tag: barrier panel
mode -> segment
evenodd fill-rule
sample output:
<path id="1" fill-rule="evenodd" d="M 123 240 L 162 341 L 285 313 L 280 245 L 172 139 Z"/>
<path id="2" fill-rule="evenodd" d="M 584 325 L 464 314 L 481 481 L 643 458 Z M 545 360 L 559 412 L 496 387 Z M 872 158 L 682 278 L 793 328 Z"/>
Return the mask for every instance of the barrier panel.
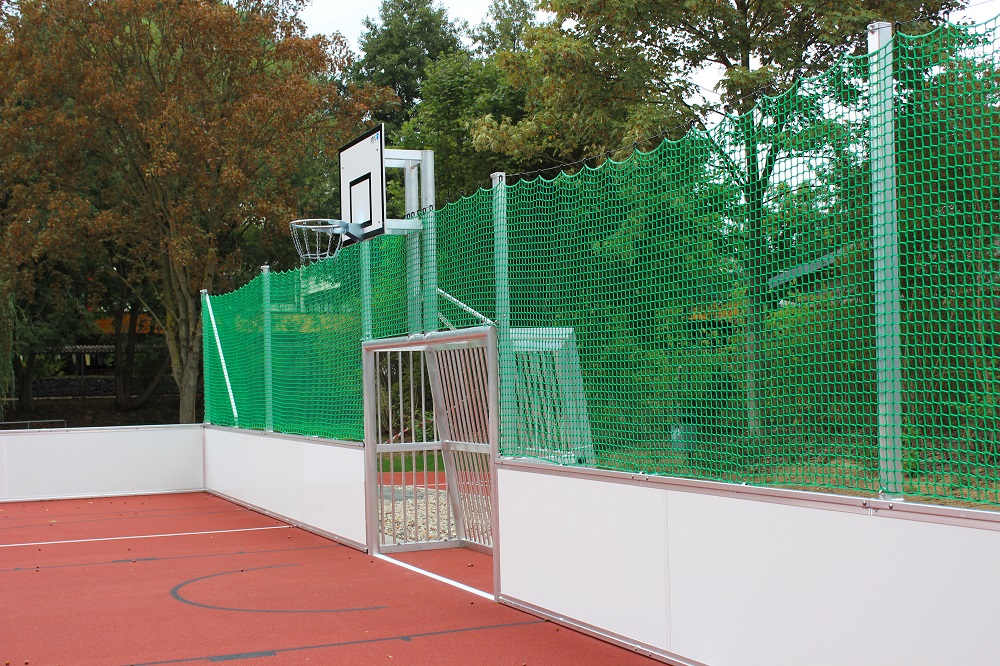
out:
<path id="1" fill-rule="evenodd" d="M 205 490 L 356 547 L 366 550 L 364 451 L 360 444 L 209 426 L 205 428 Z"/>
<path id="2" fill-rule="evenodd" d="M 0 431 L 0 501 L 105 496 L 169 492 L 200 491 L 205 486 L 202 459 L 202 424 L 188 425 L 140 426 L 17 431 Z"/>
<path id="3" fill-rule="evenodd" d="M 500 566 L 500 600 L 678 664 L 710 664 L 714 666 L 882 666 L 993 665 L 1000 659 L 994 628 L 1000 623 L 1000 570 L 995 566 L 1000 547 L 1000 516 L 990 512 L 780 490 L 742 488 L 729 485 L 504 461 L 498 467 Z"/>

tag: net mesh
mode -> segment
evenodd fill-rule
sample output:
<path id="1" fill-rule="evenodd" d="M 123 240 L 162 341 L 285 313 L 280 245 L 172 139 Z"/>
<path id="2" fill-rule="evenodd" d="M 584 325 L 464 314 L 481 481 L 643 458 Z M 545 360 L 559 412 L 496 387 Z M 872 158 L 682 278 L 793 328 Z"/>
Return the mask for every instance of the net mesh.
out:
<path id="1" fill-rule="evenodd" d="M 372 337 L 390 337 L 405 332 L 405 273 L 401 237 L 381 236 L 364 243 L 347 246 L 335 257 L 290 272 L 262 275 L 234 293 L 210 297 L 217 335 L 211 317 L 204 316 L 206 421 L 214 424 L 357 441 L 363 440 L 363 411 L 361 343 L 363 337 L 361 265 L 363 252 L 370 252 L 372 280 Z M 269 323 L 265 314 L 265 290 L 270 302 Z M 269 328 L 270 350 L 266 353 Z"/>
<path id="2" fill-rule="evenodd" d="M 947 26 L 920 37 L 897 36 L 890 50 L 842 60 L 822 76 L 802 81 L 781 97 L 762 99 L 753 112 L 617 162 L 479 191 L 433 213 L 437 249 L 438 327 L 458 328 L 496 322 L 500 341 L 502 454 L 626 471 L 870 495 L 881 491 L 918 498 L 1000 505 L 1000 424 L 997 419 L 1000 294 L 1000 83 L 993 22 L 974 27 Z M 272 278 L 274 428 L 290 432 L 361 439 L 359 248 L 347 247 L 337 259 Z M 262 279 L 213 301 L 241 427 L 262 427 Z M 385 236 L 371 241 L 373 338 L 407 332 L 408 284 L 403 240 Z M 206 322 L 206 400 L 211 423 L 235 422 L 217 354 Z M 509 307 L 497 303 L 504 275 L 497 247 L 506 246 Z M 341 285 L 303 295 L 309 281 Z M 890 62 L 894 80 L 876 88 Z"/>

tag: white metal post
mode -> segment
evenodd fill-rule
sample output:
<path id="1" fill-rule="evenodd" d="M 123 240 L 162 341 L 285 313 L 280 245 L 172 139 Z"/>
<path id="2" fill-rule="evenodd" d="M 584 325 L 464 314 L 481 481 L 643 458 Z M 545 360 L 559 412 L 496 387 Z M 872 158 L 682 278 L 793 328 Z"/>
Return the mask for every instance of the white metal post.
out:
<path id="1" fill-rule="evenodd" d="M 379 477 L 380 473 L 377 449 L 378 439 L 376 434 L 378 417 L 375 399 L 378 390 L 375 353 L 362 347 L 363 375 L 363 400 L 365 464 L 365 489 L 366 537 L 368 553 L 378 554 L 381 537 L 380 532 L 379 499 Z"/>
<path id="2" fill-rule="evenodd" d="M 228 370 L 223 351 L 216 321 L 207 290 L 201 291 L 204 308 L 208 311 L 209 318 L 213 331 L 224 379 L 227 389 L 233 416 L 234 426 L 239 427 L 238 414 Z"/>
<path id="3" fill-rule="evenodd" d="M 213 408 L 211 397 L 211 392 L 208 385 L 208 355 L 205 351 L 204 346 L 207 343 L 209 336 L 203 332 L 203 347 L 202 356 L 203 368 L 202 373 L 203 377 L 204 411 L 203 419 L 205 423 L 210 423 L 209 418 Z M 200 289 L 203 323 L 203 329 L 207 318 L 207 297 L 208 293 L 207 289 Z"/>
<path id="4" fill-rule="evenodd" d="M 883 494 L 899 498 L 903 493 L 901 395 L 902 391 L 900 312 L 899 251 L 897 216 L 893 92 L 893 66 L 892 25 L 887 22 L 876 22 L 868 26 L 868 49 L 870 61 L 870 122 L 875 308 L 876 353 L 878 402 L 880 485 Z"/>
<path id="5" fill-rule="evenodd" d="M 424 149 L 421 153 L 420 189 L 421 197 L 421 207 L 426 211 L 422 222 L 423 258 L 423 329 L 427 332 L 436 331 L 438 327 L 438 303 L 437 257 L 436 253 L 435 180 L 434 151 Z"/>
<path id="6" fill-rule="evenodd" d="M 506 176 L 504 172 L 491 173 L 493 197 L 496 316 L 499 375 L 499 401 L 500 405 L 499 444 L 498 450 L 512 445 L 516 382 L 511 335 L 508 248 L 507 194 Z"/>
<path id="7" fill-rule="evenodd" d="M 492 543 L 494 600 L 499 601 L 501 592 L 499 500 L 497 462 L 500 450 L 499 445 L 500 430 L 498 352 L 496 327 L 492 327 L 488 330 L 486 341 L 488 409 L 490 454 L 489 459 Z"/>
<path id="8" fill-rule="evenodd" d="M 269 432 L 273 431 L 273 397 L 272 338 L 270 271 L 268 265 L 261 266 L 262 276 L 263 304 L 264 368 L 265 426 L 265 430 Z"/>
<path id="9" fill-rule="evenodd" d="M 419 333 L 422 329 L 421 246 L 421 237 L 415 233 L 408 233 L 405 237 L 406 260 L 407 308 L 408 317 L 407 322 L 407 331 L 411 334 Z M 419 176 L 418 171 L 420 163 L 416 161 L 407 161 L 404 170 L 405 213 L 407 218 L 415 216 L 419 208 Z"/>

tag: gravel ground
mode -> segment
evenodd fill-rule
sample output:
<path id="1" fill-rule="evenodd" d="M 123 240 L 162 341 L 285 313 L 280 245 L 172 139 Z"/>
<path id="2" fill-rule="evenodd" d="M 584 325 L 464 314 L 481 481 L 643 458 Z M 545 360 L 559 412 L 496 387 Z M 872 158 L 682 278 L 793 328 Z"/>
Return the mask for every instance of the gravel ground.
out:
<path id="1" fill-rule="evenodd" d="M 446 490 L 427 489 L 420 487 L 382 486 L 382 526 L 383 542 L 387 544 L 457 539 L 457 533 L 452 518 Z"/>

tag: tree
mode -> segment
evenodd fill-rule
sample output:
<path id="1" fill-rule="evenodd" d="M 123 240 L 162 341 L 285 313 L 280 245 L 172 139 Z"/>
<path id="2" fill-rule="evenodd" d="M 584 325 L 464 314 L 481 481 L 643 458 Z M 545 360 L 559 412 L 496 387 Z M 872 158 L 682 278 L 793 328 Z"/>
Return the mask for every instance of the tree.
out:
<path id="1" fill-rule="evenodd" d="M 508 84 L 493 59 L 478 58 L 466 51 L 458 51 L 446 55 L 428 67 L 426 77 L 421 87 L 422 100 L 415 110 L 413 117 L 405 123 L 399 135 L 399 144 L 405 148 L 428 149 L 435 151 L 437 201 L 439 205 L 455 200 L 482 185 L 488 186 L 490 173 L 510 166 L 522 167 L 533 162 L 487 150 L 475 150 L 470 135 L 471 124 L 478 118 L 489 114 L 518 119 L 522 114 L 523 96 Z"/>
<path id="2" fill-rule="evenodd" d="M 360 38 L 362 57 L 357 61 L 354 71 L 354 80 L 372 85 L 393 89 L 400 105 L 394 110 L 385 110 L 375 116 L 376 120 L 386 122 L 391 137 L 412 116 L 420 96 L 420 87 L 425 78 L 429 65 L 444 55 L 461 49 L 461 28 L 448 19 L 447 11 L 430 0 L 384 0 L 380 6 L 378 22 L 367 17 L 363 23 L 365 30 Z"/>
<path id="3" fill-rule="evenodd" d="M 481 55 L 489 56 L 502 52 L 515 52 L 525 50 L 524 36 L 527 29 L 535 25 L 535 16 L 534 3 L 527 0 L 493 0 L 488 10 L 486 19 L 473 31 L 472 36 L 477 44 L 477 52 Z"/>
<path id="4" fill-rule="evenodd" d="M 57 220 L 66 208 L 50 206 L 55 199 L 67 200 L 98 236 L 121 240 L 140 274 L 155 286 L 160 304 L 145 304 L 164 332 L 174 379 L 180 390 L 180 421 L 193 422 L 203 353 L 199 291 L 231 287 L 240 276 L 240 247 L 244 237 L 288 223 L 301 191 L 289 183 L 303 162 L 353 134 L 368 108 L 361 90 L 337 88 L 334 74 L 349 67 L 341 38 L 305 37 L 297 0 L 152 0 L 118 1 L 26 0 L 2 13 L 4 41 L 0 46 L 4 139 L 16 154 L 5 170 L 19 176 L 16 166 L 41 173 L 44 186 L 22 192 L 20 209 L 46 208 Z M 136 299 L 142 292 L 132 284 Z"/>
<path id="5" fill-rule="evenodd" d="M 501 153 L 487 148 L 477 149 L 472 140 L 472 127 L 477 120 L 485 116 L 517 121 L 524 116 L 524 91 L 512 85 L 499 63 L 500 54 L 523 50 L 523 33 L 533 23 L 534 14 L 527 0 L 494 0 L 486 18 L 472 34 L 477 46 L 472 49 L 460 48 L 443 55 L 428 65 L 420 87 L 420 101 L 398 135 L 398 144 L 407 148 L 434 150 L 435 154 L 437 204 L 443 205 L 488 184 L 490 173 L 502 170 L 521 170 L 538 165 L 534 157 Z"/>
<path id="6" fill-rule="evenodd" d="M 13 350 L 14 342 L 13 334 L 14 322 L 13 302 L 9 278 L 3 275 L 4 268 L 0 264 L 0 420 L 3 416 L 7 398 L 12 393 L 14 385 Z"/>
<path id="7" fill-rule="evenodd" d="M 902 382 L 901 398 L 907 450 L 907 472 L 921 472 L 919 483 L 932 479 L 938 484 L 969 483 L 969 474 L 996 474 L 977 470 L 994 468 L 1000 452 L 1000 412 L 997 349 L 1000 344 L 1000 218 L 997 211 L 1000 192 L 1000 77 L 991 34 L 951 26 L 921 38 L 901 39 L 896 49 L 896 152 L 898 184 Z"/>
<path id="8" fill-rule="evenodd" d="M 72 229 L 47 218 L 44 212 L 38 211 L 36 215 L 4 225 L 0 237 L 6 272 L 12 276 L 8 286 L 11 348 L 8 356 L 16 382 L 18 405 L 23 412 L 33 409 L 33 380 L 43 359 L 76 340 L 79 335 L 95 332 L 93 319 L 87 309 L 91 301 L 86 275 L 95 268 L 91 260 L 94 255 L 84 233 L 74 237 Z"/>
<path id="9" fill-rule="evenodd" d="M 679 138 L 691 124 L 692 114 L 682 102 L 689 86 L 681 83 L 655 89 L 653 73 L 633 62 L 635 57 L 631 52 L 621 53 L 600 49 L 591 38 L 563 30 L 556 22 L 527 30 L 524 38 L 526 49 L 518 51 L 501 51 L 495 57 L 509 85 L 524 96 L 524 110 L 520 118 L 489 113 L 473 122 L 472 133 L 476 148 L 534 161 L 550 167 L 559 167 L 587 156 L 619 150 L 651 135 L 665 133 L 673 138 Z"/>
<path id="10" fill-rule="evenodd" d="M 818 2 L 788 3 L 777 0 L 749 3 L 738 0 L 720 3 L 708 1 L 652 0 L 597 2 L 590 0 L 545 0 L 541 6 L 555 13 L 557 25 L 573 25 L 564 32 L 593 41 L 598 51 L 617 54 L 623 69 L 637 69 L 646 73 L 652 86 L 665 92 L 673 86 L 672 75 L 680 74 L 686 78 L 707 65 L 721 68 L 720 86 L 726 110 L 741 114 L 751 110 L 764 92 L 773 95 L 790 87 L 794 81 L 822 72 L 843 55 L 863 53 L 866 47 L 866 26 L 875 21 L 940 23 L 949 12 L 962 6 L 960 0 L 860 0 L 849 5 Z"/>

